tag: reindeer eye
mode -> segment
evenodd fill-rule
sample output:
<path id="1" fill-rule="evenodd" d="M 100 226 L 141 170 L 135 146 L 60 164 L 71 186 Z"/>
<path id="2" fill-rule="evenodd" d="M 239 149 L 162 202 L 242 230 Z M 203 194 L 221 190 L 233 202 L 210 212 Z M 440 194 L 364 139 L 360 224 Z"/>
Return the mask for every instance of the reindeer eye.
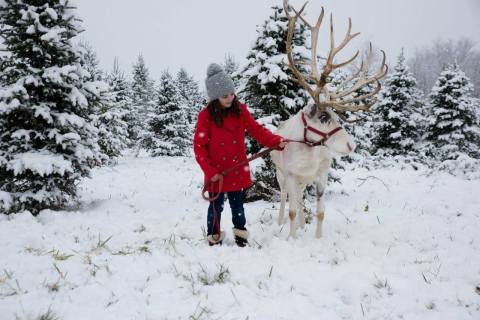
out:
<path id="1" fill-rule="evenodd" d="M 328 112 L 324 111 L 319 114 L 319 118 L 320 122 L 324 123 L 328 122 L 331 118 L 330 114 Z"/>

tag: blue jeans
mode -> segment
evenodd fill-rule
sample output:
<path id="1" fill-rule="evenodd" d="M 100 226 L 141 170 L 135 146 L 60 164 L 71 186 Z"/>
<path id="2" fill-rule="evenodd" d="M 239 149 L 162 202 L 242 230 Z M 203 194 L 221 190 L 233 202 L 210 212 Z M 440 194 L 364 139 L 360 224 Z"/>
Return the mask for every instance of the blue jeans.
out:
<path id="1" fill-rule="evenodd" d="M 243 204 L 243 191 L 235 191 L 231 192 L 226 192 L 229 202 L 232 214 L 232 221 L 235 229 L 246 230 L 245 225 L 246 221 Z M 208 209 L 207 220 L 207 232 L 209 236 L 216 233 L 214 229 L 214 210 L 211 201 Z M 221 216 L 224 206 L 225 193 L 220 193 L 219 197 L 214 201 L 215 208 L 217 212 L 218 226 L 220 226 Z M 209 192 L 209 197 L 213 197 L 215 194 Z"/>

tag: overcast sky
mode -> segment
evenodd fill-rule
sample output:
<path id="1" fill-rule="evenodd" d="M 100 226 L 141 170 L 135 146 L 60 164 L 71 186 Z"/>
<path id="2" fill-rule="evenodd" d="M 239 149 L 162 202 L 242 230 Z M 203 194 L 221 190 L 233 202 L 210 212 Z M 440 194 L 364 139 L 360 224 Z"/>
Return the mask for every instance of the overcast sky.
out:
<path id="1" fill-rule="evenodd" d="M 212 62 L 223 62 L 225 55 L 231 53 L 240 64 L 245 63 L 245 58 L 256 37 L 256 26 L 262 24 L 272 12 L 270 6 L 283 4 L 281 0 L 91 0 L 73 0 L 86 31 L 82 35 L 82 39 L 87 40 L 97 52 L 102 68 L 110 70 L 115 56 L 119 57 L 121 66 L 128 74 L 139 53 L 143 54 L 151 75 L 156 81 L 165 67 L 175 73 L 180 67 L 184 67 L 203 84 L 207 65 Z M 361 32 L 360 39 L 351 46 L 359 46 L 366 41 L 370 41 L 376 46 L 385 50 L 389 59 L 394 62 L 401 48 L 405 48 L 407 57 L 418 47 L 430 44 L 437 38 L 446 38 L 458 39 L 462 37 L 468 37 L 480 44 L 480 0 L 311 0 L 307 6 L 307 17 L 313 22 L 320 11 L 320 6 L 324 6 L 327 14 L 333 13 L 337 38 L 339 42 L 347 26 L 348 17 L 352 18 L 354 32 Z M 290 3 L 299 8 L 305 1 L 290 0 Z M 320 46 L 328 44 L 327 39 L 323 36 L 319 41 Z M 324 19 L 324 31 L 326 26 Z"/>

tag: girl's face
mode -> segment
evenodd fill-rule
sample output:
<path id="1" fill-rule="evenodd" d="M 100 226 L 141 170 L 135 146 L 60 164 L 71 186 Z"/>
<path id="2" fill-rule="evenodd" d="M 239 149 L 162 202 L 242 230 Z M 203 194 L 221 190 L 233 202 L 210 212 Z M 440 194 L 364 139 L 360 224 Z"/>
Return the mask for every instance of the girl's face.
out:
<path id="1" fill-rule="evenodd" d="M 235 95 L 234 93 L 231 93 L 227 94 L 218 98 L 218 99 L 220 103 L 223 108 L 229 108 L 232 104 L 233 101 L 235 97 Z"/>

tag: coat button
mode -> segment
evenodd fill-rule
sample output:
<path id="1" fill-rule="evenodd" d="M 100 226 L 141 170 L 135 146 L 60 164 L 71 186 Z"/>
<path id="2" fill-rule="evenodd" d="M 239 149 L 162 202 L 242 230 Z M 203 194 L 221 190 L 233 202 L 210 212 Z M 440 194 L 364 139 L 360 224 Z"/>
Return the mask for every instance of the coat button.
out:
<path id="1" fill-rule="evenodd" d="M 223 146 L 226 144 L 224 142 L 220 142 L 220 146 L 224 147 Z"/>
<path id="2" fill-rule="evenodd" d="M 224 157 L 223 155 L 222 160 L 224 160 L 225 162 L 226 159 L 225 155 Z"/>
<path id="3" fill-rule="evenodd" d="M 234 145 L 235 144 L 238 142 L 235 140 L 232 141 Z"/>

